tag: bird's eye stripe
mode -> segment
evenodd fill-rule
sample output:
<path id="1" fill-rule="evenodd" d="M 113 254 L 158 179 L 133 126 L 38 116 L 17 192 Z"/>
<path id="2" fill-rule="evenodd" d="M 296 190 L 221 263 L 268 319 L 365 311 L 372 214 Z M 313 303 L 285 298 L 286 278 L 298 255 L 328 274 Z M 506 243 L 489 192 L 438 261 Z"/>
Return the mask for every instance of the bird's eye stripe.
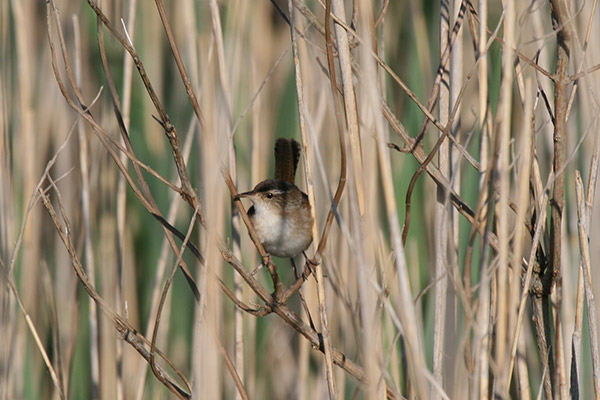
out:
<path id="1" fill-rule="evenodd" d="M 265 193 L 265 196 L 274 197 L 272 196 L 283 194 L 283 191 L 277 190 L 269 190 L 269 191 L 262 192 Z"/>

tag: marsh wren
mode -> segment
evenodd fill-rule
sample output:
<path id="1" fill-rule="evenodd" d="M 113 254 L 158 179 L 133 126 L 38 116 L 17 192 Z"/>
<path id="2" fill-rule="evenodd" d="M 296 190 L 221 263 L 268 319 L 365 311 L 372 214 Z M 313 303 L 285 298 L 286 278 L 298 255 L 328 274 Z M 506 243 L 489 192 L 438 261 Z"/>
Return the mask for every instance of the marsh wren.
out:
<path id="1" fill-rule="evenodd" d="M 308 196 L 299 189 L 294 183 L 296 170 L 300 155 L 300 144 L 292 139 L 279 138 L 275 145 L 275 178 L 266 180 L 256 185 L 252 191 L 239 194 L 237 198 L 249 198 L 253 204 L 248 211 L 248 215 L 262 245 L 269 254 L 279 257 L 293 258 L 308 248 L 312 240 L 312 230 L 313 220 Z"/>

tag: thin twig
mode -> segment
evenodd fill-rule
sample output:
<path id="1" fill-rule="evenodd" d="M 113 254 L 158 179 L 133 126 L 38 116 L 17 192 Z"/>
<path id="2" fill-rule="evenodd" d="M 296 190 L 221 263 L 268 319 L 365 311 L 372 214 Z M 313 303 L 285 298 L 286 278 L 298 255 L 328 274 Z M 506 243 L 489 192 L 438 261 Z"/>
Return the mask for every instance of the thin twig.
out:
<path id="1" fill-rule="evenodd" d="M 146 348 L 148 341 L 144 338 L 120 316 L 114 312 L 98 294 L 88 279 L 80 262 L 71 238 L 70 224 L 65 214 L 61 214 L 65 225 L 61 224 L 54 208 L 48 196 L 43 190 L 39 189 L 39 193 L 43 204 L 52 219 L 60 238 L 65 246 L 71 260 L 72 265 L 78 277 L 91 299 L 98 305 L 100 309 L 113 324 L 116 329 L 128 343 L 132 345 L 136 351 L 148 361 L 150 360 L 150 355 Z M 182 378 L 187 388 L 181 388 L 162 368 L 157 366 L 156 373 L 160 375 L 160 379 L 169 382 L 168 388 L 177 396 L 182 399 L 189 398 L 190 386 L 184 376 L 162 352 L 155 352 L 168 363 L 177 373 L 180 378 Z"/>

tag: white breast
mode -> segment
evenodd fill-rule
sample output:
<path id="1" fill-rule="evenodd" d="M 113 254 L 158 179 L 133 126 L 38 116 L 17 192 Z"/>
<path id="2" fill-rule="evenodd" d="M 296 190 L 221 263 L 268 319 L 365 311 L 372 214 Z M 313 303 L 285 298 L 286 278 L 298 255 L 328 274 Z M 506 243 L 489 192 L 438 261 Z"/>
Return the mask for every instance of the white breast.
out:
<path id="1" fill-rule="evenodd" d="M 311 229 L 303 229 L 304 232 L 294 228 L 290 215 L 284 215 L 265 205 L 255 202 L 255 213 L 252 217 L 252 222 L 257 232 L 259 239 L 269 254 L 279 257 L 292 258 L 308 248 L 312 240 Z M 310 210 L 296 208 L 293 212 L 296 220 L 300 217 L 301 224 L 311 226 L 312 228 Z"/>

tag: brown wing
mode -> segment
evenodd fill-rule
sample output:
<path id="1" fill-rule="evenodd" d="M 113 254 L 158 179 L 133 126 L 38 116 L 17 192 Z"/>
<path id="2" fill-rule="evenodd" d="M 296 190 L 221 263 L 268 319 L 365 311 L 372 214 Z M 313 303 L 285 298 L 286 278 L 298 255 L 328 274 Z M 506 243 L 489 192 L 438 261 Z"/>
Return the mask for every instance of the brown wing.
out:
<path id="1" fill-rule="evenodd" d="M 295 175 L 300 156 L 300 144 L 293 139 L 277 138 L 275 145 L 275 179 L 279 179 L 294 184 L 295 182 Z"/>

